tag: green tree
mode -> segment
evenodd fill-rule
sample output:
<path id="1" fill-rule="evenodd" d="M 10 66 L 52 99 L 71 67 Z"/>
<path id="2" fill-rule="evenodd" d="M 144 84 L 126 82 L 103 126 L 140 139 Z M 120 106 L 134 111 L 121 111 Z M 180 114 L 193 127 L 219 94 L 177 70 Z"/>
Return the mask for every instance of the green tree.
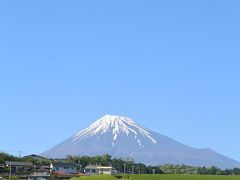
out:
<path id="1" fill-rule="evenodd" d="M 233 174 L 236 175 L 240 175 L 240 169 L 238 168 L 234 168 L 233 170 Z"/>

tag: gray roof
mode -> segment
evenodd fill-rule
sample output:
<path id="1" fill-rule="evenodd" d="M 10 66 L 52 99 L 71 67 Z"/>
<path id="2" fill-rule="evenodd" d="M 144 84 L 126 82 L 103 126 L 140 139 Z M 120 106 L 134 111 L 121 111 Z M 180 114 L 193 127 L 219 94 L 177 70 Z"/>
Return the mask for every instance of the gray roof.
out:
<path id="1" fill-rule="evenodd" d="M 55 167 L 74 167 L 74 168 L 78 166 L 74 163 L 68 163 L 58 162 L 54 162 L 51 164 Z"/>
<path id="2" fill-rule="evenodd" d="M 32 154 L 30 155 L 22 157 L 25 158 L 30 158 L 38 160 L 49 160 L 46 158 L 38 155 Z"/>
<path id="3" fill-rule="evenodd" d="M 33 163 L 31 162 L 18 162 L 10 161 L 6 161 L 5 164 L 9 166 L 11 165 L 12 166 L 33 166 Z"/>

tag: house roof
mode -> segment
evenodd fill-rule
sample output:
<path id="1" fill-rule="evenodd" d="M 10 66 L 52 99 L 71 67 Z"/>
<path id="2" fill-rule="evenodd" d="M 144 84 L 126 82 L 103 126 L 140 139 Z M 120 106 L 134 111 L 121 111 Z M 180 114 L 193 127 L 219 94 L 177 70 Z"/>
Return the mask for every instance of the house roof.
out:
<path id="1" fill-rule="evenodd" d="M 79 172 L 75 175 L 78 176 L 85 176 L 87 175 L 81 172 Z"/>
<path id="2" fill-rule="evenodd" d="M 59 171 L 51 173 L 58 177 L 65 177 L 65 178 L 67 177 L 72 178 L 70 177 L 75 177 L 86 176 L 86 174 L 79 172 L 75 174 L 70 174 L 63 171 Z"/>
<path id="3" fill-rule="evenodd" d="M 57 162 L 53 162 L 52 165 L 54 167 L 75 167 L 78 166 L 74 163 L 69 163 Z"/>
<path id="4" fill-rule="evenodd" d="M 25 156 L 22 158 L 30 158 L 38 160 L 47 160 L 49 159 L 35 154 L 30 154 L 32 155 Z"/>
<path id="5" fill-rule="evenodd" d="M 85 169 L 113 169 L 113 167 L 109 166 L 101 166 L 89 165 L 91 166 L 86 166 Z"/>
<path id="6" fill-rule="evenodd" d="M 6 161 L 5 164 L 9 166 L 11 165 L 12 166 L 33 166 L 33 163 L 31 162 L 18 162 L 10 161 Z"/>

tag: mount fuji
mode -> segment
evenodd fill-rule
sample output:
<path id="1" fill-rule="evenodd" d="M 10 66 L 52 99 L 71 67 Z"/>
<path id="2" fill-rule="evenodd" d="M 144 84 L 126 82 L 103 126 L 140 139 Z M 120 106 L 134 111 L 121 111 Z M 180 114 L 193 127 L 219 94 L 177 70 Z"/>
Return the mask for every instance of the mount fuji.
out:
<path id="1" fill-rule="evenodd" d="M 145 163 L 149 165 L 172 164 L 183 164 L 195 166 L 216 166 L 220 168 L 229 168 L 240 167 L 240 163 L 230 158 L 220 154 L 208 148 L 204 149 L 196 149 L 178 142 L 165 136 L 150 130 L 141 126 L 128 117 L 105 115 L 85 129 L 74 135 L 65 141 L 46 151 L 41 154 L 42 156 L 54 158 L 63 158 L 69 155 L 80 155 L 78 156 L 87 155 L 92 156 L 97 155 L 108 154 L 114 157 L 126 158 L 129 157 L 133 158 L 137 162 Z"/>

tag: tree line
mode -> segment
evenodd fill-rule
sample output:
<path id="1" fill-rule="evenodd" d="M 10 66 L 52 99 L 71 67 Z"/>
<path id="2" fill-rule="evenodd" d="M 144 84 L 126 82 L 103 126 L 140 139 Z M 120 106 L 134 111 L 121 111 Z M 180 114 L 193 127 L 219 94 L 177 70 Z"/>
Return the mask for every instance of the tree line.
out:
<path id="1" fill-rule="evenodd" d="M 80 170 L 87 166 L 88 165 L 95 165 L 110 166 L 114 167 L 117 171 L 121 173 L 136 174 L 188 174 L 209 175 L 240 175 L 240 168 L 228 169 L 223 170 L 214 166 L 210 167 L 198 167 L 183 165 L 178 165 L 168 164 L 156 166 L 148 166 L 142 163 L 136 163 L 132 158 L 128 158 L 124 160 L 120 158 L 112 158 L 110 155 L 106 154 L 107 155 L 89 157 L 91 156 L 70 156 L 72 155 L 67 156 L 66 160 L 69 162 L 80 164 Z"/>

